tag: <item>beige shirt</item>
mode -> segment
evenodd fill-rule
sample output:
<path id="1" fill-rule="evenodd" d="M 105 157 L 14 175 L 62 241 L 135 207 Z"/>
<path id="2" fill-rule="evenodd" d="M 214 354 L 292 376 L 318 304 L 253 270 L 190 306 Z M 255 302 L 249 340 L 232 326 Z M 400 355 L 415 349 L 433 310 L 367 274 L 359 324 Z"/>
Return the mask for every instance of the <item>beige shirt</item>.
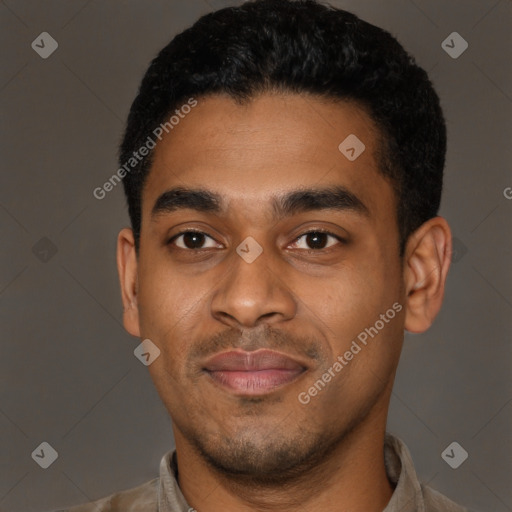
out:
<path id="1" fill-rule="evenodd" d="M 96 501 L 55 512 L 195 512 L 193 508 L 188 505 L 179 487 L 176 478 L 177 470 L 175 452 L 170 450 L 161 459 L 159 477 L 132 489 L 122 491 Z M 386 470 L 388 477 L 396 486 L 390 501 L 382 512 L 468 512 L 466 508 L 459 506 L 430 487 L 420 484 L 417 478 L 409 451 L 403 442 L 390 434 L 386 434 L 384 449 Z"/>

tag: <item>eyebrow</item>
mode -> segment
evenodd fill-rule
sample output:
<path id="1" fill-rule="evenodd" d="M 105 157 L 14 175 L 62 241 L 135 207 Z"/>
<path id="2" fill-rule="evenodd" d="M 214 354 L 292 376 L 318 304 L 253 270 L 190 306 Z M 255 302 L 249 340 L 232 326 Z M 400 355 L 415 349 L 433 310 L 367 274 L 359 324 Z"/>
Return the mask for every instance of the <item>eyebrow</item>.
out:
<path id="1" fill-rule="evenodd" d="M 272 196 L 271 203 L 274 220 L 279 220 L 283 218 L 310 211 L 325 210 L 350 211 L 366 217 L 370 215 L 368 207 L 353 193 L 344 187 L 340 186 L 331 186 L 322 188 L 307 188 L 292 190 L 281 196 Z M 209 190 L 197 188 L 176 187 L 161 194 L 156 201 L 152 209 L 151 215 L 152 219 L 164 214 L 183 209 L 191 209 L 199 212 L 221 214 L 226 212 L 225 204 L 222 196 Z"/>

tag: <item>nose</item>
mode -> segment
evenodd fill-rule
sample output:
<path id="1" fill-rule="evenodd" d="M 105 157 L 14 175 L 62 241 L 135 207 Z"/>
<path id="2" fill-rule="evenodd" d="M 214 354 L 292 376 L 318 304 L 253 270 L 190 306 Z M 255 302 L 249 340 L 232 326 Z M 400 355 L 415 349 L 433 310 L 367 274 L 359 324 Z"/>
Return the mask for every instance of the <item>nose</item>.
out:
<path id="1" fill-rule="evenodd" d="M 271 324 L 288 320 L 296 315 L 297 303 L 286 281 L 286 275 L 275 260 L 273 265 L 271 255 L 264 252 L 254 261 L 249 263 L 240 257 L 234 251 L 230 270 L 214 292 L 211 304 L 213 317 L 231 327 L 238 328 L 255 327 L 263 323 Z"/>

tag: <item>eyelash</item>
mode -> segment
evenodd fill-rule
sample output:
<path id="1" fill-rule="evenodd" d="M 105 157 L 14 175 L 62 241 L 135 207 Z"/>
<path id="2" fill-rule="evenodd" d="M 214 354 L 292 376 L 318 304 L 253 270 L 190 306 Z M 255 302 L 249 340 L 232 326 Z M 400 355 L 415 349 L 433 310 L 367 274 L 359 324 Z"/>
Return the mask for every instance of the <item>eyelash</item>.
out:
<path id="1" fill-rule="evenodd" d="M 295 243 L 303 237 L 313 233 L 320 233 L 328 235 L 336 239 L 339 243 L 343 244 L 346 243 L 346 240 L 335 234 L 327 230 L 319 229 L 313 229 L 303 233 L 297 237 L 295 237 L 293 243 Z M 172 245 L 176 239 L 185 234 L 192 233 L 199 234 L 214 240 L 211 236 L 204 232 L 197 230 L 188 229 L 180 232 L 175 235 L 169 239 L 167 243 L 170 245 Z M 334 246 L 330 246 L 322 249 L 299 249 L 310 253 L 313 252 L 317 253 L 323 251 L 325 252 L 330 250 Z M 198 252 L 204 250 L 208 250 L 208 248 L 204 249 L 202 248 L 194 249 L 178 247 L 177 248 L 184 251 L 193 252 Z"/>

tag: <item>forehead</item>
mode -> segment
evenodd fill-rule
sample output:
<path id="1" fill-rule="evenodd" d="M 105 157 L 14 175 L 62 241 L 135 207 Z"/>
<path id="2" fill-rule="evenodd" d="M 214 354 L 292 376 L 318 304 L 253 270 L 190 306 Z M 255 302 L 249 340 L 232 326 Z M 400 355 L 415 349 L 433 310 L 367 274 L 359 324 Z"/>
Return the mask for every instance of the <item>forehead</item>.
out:
<path id="1" fill-rule="evenodd" d="M 197 106 L 179 120 L 156 146 L 151 170 L 147 179 L 143 195 L 143 219 L 149 215 L 155 202 L 162 193 L 176 187 L 206 188 L 222 195 L 230 206 L 256 211 L 270 206 L 270 198 L 293 189 L 341 185 L 352 192 L 368 206 L 370 211 L 385 208 L 385 200 L 393 202 L 391 187 L 379 172 L 375 155 L 378 148 L 378 132 L 373 122 L 364 109 L 354 103 L 326 101 L 317 97 L 291 94 L 262 94 L 242 106 L 227 96 L 218 95 L 197 99 Z M 352 146 L 358 152 L 364 149 L 354 160 Z"/>

